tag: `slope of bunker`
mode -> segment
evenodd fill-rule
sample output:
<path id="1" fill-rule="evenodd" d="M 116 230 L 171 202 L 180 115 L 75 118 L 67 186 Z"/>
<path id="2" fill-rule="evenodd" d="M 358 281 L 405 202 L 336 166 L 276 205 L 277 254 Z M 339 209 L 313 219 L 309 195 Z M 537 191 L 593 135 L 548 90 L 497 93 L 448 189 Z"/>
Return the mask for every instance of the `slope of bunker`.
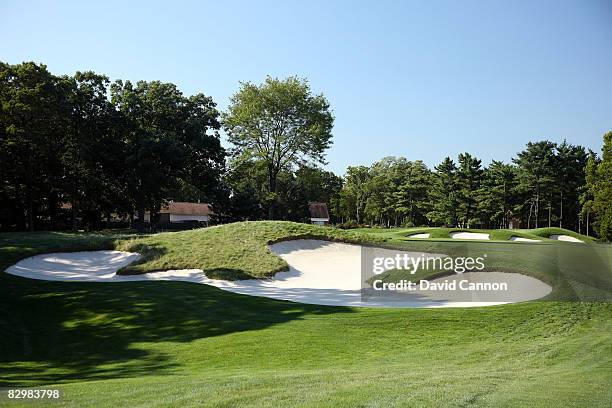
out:
<path id="1" fill-rule="evenodd" d="M 379 297 L 363 301 L 361 294 L 361 245 L 315 240 L 291 240 L 270 245 L 270 250 L 285 260 L 290 266 L 289 271 L 277 273 L 273 279 L 228 281 L 209 279 L 200 269 L 173 270 L 135 275 L 117 275 L 115 271 L 139 258 L 139 254 L 117 251 L 102 251 L 44 254 L 24 259 L 7 269 L 7 273 L 28 278 L 61 281 L 121 282 L 159 280 L 175 280 L 205 284 L 236 293 L 318 305 L 372 307 L 469 307 L 511 303 L 542 298 L 552 291 L 551 287 L 536 279 L 516 273 L 486 272 L 472 272 L 432 280 L 431 283 L 442 284 L 461 280 L 476 284 L 506 284 L 509 290 L 502 296 L 489 297 L 468 292 L 450 291 L 446 290 L 399 292 L 391 296 Z M 379 254 L 406 254 L 411 257 L 420 257 L 423 253 L 377 249 Z M 441 254 L 425 254 L 426 257 L 441 257 Z"/>
<path id="2" fill-rule="evenodd" d="M 554 234 L 549 236 L 550 239 L 567 242 L 584 243 L 584 241 L 568 235 L 560 235 Z"/>

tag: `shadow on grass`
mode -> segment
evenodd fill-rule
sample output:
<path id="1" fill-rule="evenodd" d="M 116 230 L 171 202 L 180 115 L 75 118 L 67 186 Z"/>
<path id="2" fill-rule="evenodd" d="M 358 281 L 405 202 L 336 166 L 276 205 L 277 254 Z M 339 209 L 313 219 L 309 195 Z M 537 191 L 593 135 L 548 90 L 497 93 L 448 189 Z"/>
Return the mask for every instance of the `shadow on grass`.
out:
<path id="1" fill-rule="evenodd" d="M 0 273 L 0 386 L 20 386 L 93 379 L 119 378 L 153 374 L 158 375 L 178 367 L 170 354 L 138 348 L 137 343 L 158 342 L 188 342 L 198 339 L 238 332 L 256 330 L 291 321 L 309 314 L 351 313 L 351 309 L 347 308 L 297 304 L 229 293 L 209 286 L 178 282 L 82 283 L 49 282 L 26 279 Z"/>
<path id="2" fill-rule="evenodd" d="M 117 271 L 117 275 L 130 275 L 141 274 L 145 272 L 142 268 L 142 264 L 158 259 L 167 253 L 167 249 L 159 244 L 154 244 L 136 243 L 129 246 L 128 251 L 140 254 L 140 258 L 137 260 L 123 267 Z"/>

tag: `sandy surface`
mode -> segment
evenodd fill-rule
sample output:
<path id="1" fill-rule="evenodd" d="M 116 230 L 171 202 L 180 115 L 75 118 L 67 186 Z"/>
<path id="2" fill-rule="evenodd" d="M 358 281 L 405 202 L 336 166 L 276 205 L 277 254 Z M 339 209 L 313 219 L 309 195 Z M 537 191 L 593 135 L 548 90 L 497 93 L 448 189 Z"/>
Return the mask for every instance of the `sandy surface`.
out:
<path id="1" fill-rule="evenodd" d="M 549 238 L 555 240 L 563 241 L 568 242 L 572 242 L 583 243 L 585 242 L 574 237 L 566 235 L 550 235 Z"/>
<path id="2" fill-rule="evenodd" d="M 451 238 L 456 239 L 466 239 L 485 240 L 489 240 L 490 238 L 488 233 L 483 233 L 461 232 L 453 232 L 451 233 L 450 234 Z"/>
<path id="3" fill-rule="evenodd" d="M 430 238 L 430 233 L 417 233 L 419 234 L 415 234 L 407 236 L 407 238 L 411 238 L 424 239 Z"/>
<path id="4" fill-rule="evenodd" d="M 104 251 L 46 254 L 24 259 L 7 269 L 8 273 L 34 279 L 69 281 L 122 282 L 157 280 L 172 280 L 192 282 L 214 286 L 220 289 L 242 294 L 313 304 L 339 306 L 384 307 L 468 307 L 501 304 L 536 299 L 546 295 L 551 290 L 549 286 L 533 278 L 518 274 L 493 272 L 474 272 L 437 279 L 431 282 L 462 280 L 473 282 L 505 282 L 511 289 L 501 297 L 499 293 L 493 294 L 451 291 L 417 291 L 406 293 L 399 292 L 393 296 L 369 298 L 366 302 L 361 297 L 361 246 L 313 240 L 295 240 L 274 244 L 269 248 L 288 262 L 291 270 L 276 274 L 273 279 L 261 280 L 228 281 L 208 279 L 201 270 L 174 270 L 127 276 L 115 275 L 116 270 L 138 258 L 138 254 L 115 251 Z M 392 256 L 399 251 L 376 249 L 377 254 Z M 421 253 L 404 252 L 412 256 L 420 256 Z"/>
<path id="5" fill-rule="evenodd" d="M 511 236 L 510 239 L 510 241 L 524 242 L 540 242 L 540 240 L 534 239 L 522 238 L 524 237 Z"/>

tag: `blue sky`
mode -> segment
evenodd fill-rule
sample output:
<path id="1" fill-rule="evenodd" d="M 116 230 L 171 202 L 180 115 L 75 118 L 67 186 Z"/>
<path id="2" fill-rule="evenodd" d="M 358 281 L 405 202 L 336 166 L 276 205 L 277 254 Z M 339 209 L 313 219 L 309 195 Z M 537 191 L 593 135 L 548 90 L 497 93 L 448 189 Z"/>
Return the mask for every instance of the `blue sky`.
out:
<path id="1" fill-rule="evenodd" d="M 107 74 L 111 79 L 158 80 L 176 83 L 185 94 L 203 92 L 212 96 L 222 110 L 241 81 L 261 82 L 267 75 L 282 77 L 293 75 L 308 78 L 314 91 L 327 95 L 335 114 L 334 145 L 328 153 L 329 169 L 342 174 L 348 165 L 369 164 L 387 155 L 402 155 L 412 160 L 421 159 L 433 167 L 445 157 L 468 151 L 488 163 L 492 158 L 507 161 L 530 140 L 564 140 L 600 151 L 603 132 L 612 130 L 612 0 L 563 1 L 467 1 L 395 2 L 287 1 L 131 2 L 9 1 L 0 1 L 0 60 L 11 63 L 29 60 L 46 63 L 51 71 L 58 74 L 89 70 Z"/>

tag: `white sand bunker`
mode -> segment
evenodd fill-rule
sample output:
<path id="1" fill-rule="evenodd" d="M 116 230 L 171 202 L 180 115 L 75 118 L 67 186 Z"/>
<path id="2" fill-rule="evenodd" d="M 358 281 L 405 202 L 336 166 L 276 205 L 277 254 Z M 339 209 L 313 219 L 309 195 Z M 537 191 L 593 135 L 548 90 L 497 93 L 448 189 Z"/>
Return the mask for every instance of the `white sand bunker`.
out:
<path id="1" fill-rule="evenodd" d="M 488 233 L 482 233 L 462 232 L 451 232 L 450 234 L 451 238 L 456 239 L 464 239 L 485 240 L 489 240 L 490 238 Z"/>
<path id="2" fill-rule="evenodd" d="M 537 299 L 549 293 L 551 288 L 538 280 L 524 275 L 492 272 L 467 273 L 430 281 L 441 282 L 457 280 L 505 283 L 510 287 L 507 295 L 488 297 L 481 293 L 475 294 L 460 293 L 456 291 L 417 291 L 398 294 L 392 297 L 361 299 L 361 246 L 314 240 L 293 240 L 270 245 L 271 250 L 286 260 L 290 267 L 289 271 L 276 274 L 273 279 L 232 281 L 208 279 L 201 269 L 177 270 L 125 276 L 115 274 L 117 270 L 139 258 L 138 254 L 116 251 L 104 251 L 46 254 L 25 259 L 8 268 L 6 272 L 23 277 L 47 280 L 70 281 L 120 282 L 158 280 L 176 280 L 205 284 L 236 293 L 304 303 L 335 306 L 386 307 L 467 307 L 492 305 Z M 392 256 L 402 251 L 377 249 L 377 254 Z M 409 256 L 421 256 L 421 253 L 403 252 Z M 426 254 L 427 257 L 438 257 L 442 254 Z"/>
<path id="3" fill-rule="evenodd" d="M 408 238 L 425 239 L 430 238 L 430 233 L 417 233 L 419 234 L 413 234 L 406 237 Z"/>
<path id="4" fill-rule="evenodd" d="M 549 237 L 550 239 L 568 242 L 584 243 L 585 242 L 581 240 L 571 236 L 565 235 L 550 235 Z"/>
<path id="5" fill-rule="evenodd" d="M 510 241 L 523 242 L 540 242 L 540 240 L 534 239 L 525 238 L 516 236 L 511 236 L 510 239 Z"/>

